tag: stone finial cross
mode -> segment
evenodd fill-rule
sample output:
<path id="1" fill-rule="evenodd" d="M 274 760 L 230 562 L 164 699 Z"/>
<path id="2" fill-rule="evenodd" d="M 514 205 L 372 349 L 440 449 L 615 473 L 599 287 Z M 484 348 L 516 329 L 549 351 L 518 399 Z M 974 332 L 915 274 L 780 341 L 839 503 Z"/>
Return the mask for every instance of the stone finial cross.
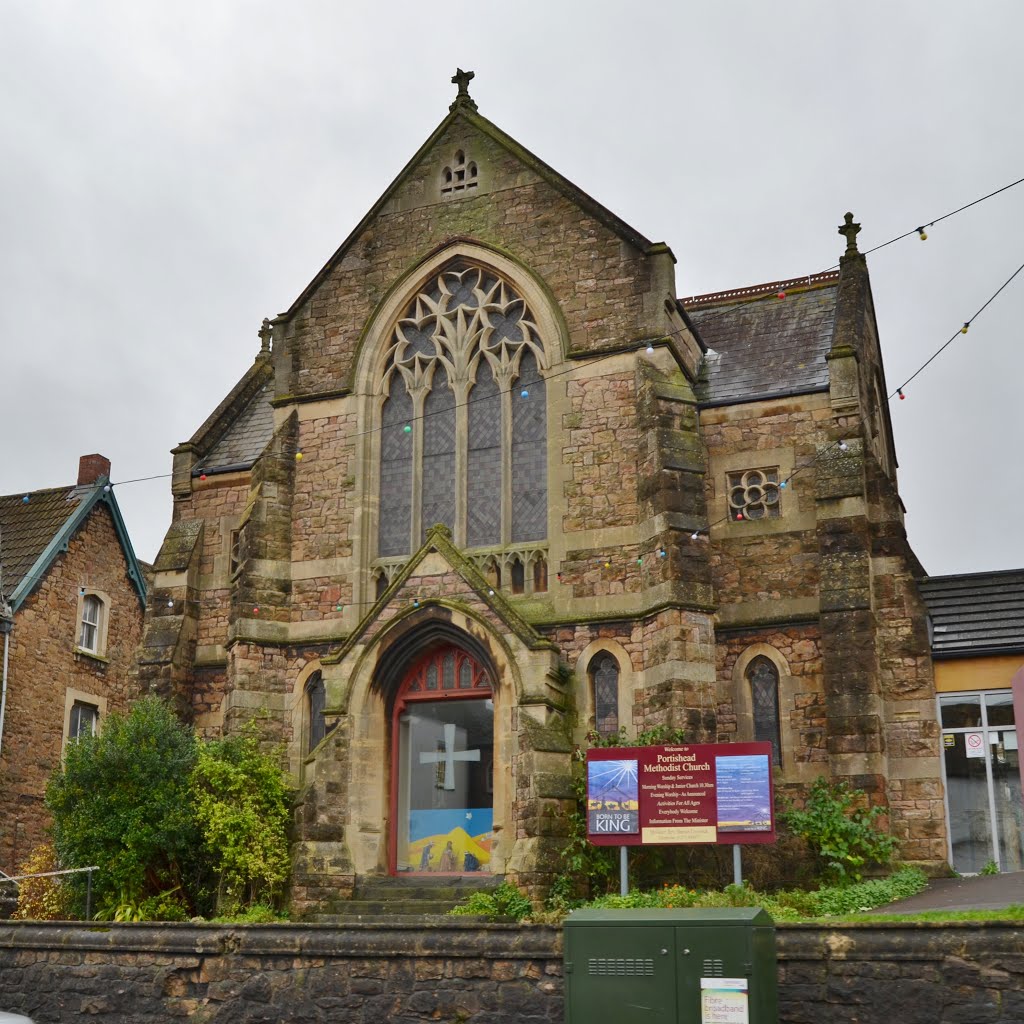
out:
<path id="1" fill-rule="evenodd" d="M 261 353 L 270 353 L 271 349 L 271 341 L 273 330 L 271 322 L 268 318 L 264 318 L 258 336 L 261 342 Z"/>
<path id="2" fill-rule="evenodd" d="M 421 764 L 444 764 L 444 772 L 443 789 L 450 790 L 455 789 L 454 778 L 454 766 L 456 761 L 480 761 L 481 755 L 481 750 L 468 750 L 458 751 L 454 750 L 456 727 L 454 723 L 445 723 L 444 728 L 444 749 L 437 752 L 421 752 L 419 756 Z"/>
<path id="3" fill-rule="evenodd" d="M 450 81 L 458 86 L 458 94 L 450 109 L 454 109 L 458 104 L 464 104 L 475 110 L 477 106 L 469 94 L 468 87 L 469 83 L 475 76 L 474 71 L 464 71 L 458 67 L 456 73 Z"/>
<path id="4" fill-rule="evenodd" d="M 861 231 L 861 224 L 853 222 L 853 213 L 847 212 L 844 218 L 844 224 L 838 228 L 838 233 L 845 236 L 847 241 L 847 246 L 844 256 L 849 256 L 857 254 L 858 250 L 856 240 L 856 235 Z"/>

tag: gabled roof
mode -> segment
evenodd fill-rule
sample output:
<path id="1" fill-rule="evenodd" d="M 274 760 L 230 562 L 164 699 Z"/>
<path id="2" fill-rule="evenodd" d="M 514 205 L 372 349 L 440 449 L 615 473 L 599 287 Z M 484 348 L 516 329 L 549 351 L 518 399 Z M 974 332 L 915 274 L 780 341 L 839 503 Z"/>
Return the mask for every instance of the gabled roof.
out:
<path id="1" fill-rule="evenodd" d="M 926 578 L 918 583 L 932 620 L 932 651 L 935 658 L 964 657 L 1024 652 L 1024 569 Z"/>
<path id="2" fill-rule="evenodd" d="M 174 448 L 173 452 L 194 451 L 199 457 L 193 474 L 250 467 L 273 434 L 273 412 L 270 402 L 273 396 L 273 369 L 269 352 L 262 352 L 234 387 L 187 442 Z"/>
<path id="3" fill-rule="evenodd" d="M 112 489 L 107 478 L 103 475 L 95 483 L 82 486 L 68 486 L 0 496 L 0 558 L 3 593 L 15 612 L 42 579 L 57 556 L 67 551 L 69 542 L 95 506 L 102 503 L 109 508 L 127 565 L 127 571 L 144 607 L 146 592 L 145 579 L 132 547 Z"/>
<path id="4" fill-rule="evenodd" d="M 830 381 L 825 357 L 831 348 L 838 290 L 838 271 L 680 299 L 702 342 L 707 346 L 695 391 L 701 404 L 718 405 L 827 390 Z"/>
<path id="5" fill-rule="evenodd" d="M 584 209 L 613 232 L 642 252 L 647 252 L 655 244 L 501 130 L 477 111 L 475 103 L 463 101 L 461 97 L 452 105 L 449 113 L 409 161 L 327 262 L 281 317 L 289 319 L 316 290 L 320 284 L 389 201 L 404 179 L 419 163 L 428 150 L 436 143 L 453 122 L 461 119 L 493 140 L 531 169 L 556 190 Z"/>
<path id="6" fill-rule="evenodd" d="M 471 560 L 466 557 L 452 542 L 450 529 L 439 523 L 429 529 L 419 550 L 415 552 L 340 647 L 333 650 L 321 660 L 323 664 L 336 664 L 343 660 L 350 650 L 356 646 L 385 609 L 417 574 L 417 570 L 427 556 L 433 552 L 440 554 L 476 596 L 530 649 L 553 648 L 552 642 L 539 634 L 518 612 L 504 596 L 493 587 Z M 438 604 L 438 598 L 424 598 L 423 604 Z M 418 608 L 420 602 L 417 596 L 413 601 Z"/>
<path id="7" fill-rule="evenodd" d="M 251 466 L 263 451 L 272 438 L 274 429 L 274 415 L 271 403 L 273 396 L 272 386 L 268 385 L 265 390 L 257 391 L 205 457 L 197 471 L 213 471 Z"/>

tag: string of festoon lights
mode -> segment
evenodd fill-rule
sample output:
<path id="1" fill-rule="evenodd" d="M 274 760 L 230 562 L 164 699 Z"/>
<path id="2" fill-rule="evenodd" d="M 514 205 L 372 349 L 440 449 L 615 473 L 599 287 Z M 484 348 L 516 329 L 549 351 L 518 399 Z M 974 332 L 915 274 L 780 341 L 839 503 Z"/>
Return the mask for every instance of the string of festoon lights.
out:
<path id="1" fill-rule="evenodd" d="M 987 300 L 900 385 L 888 396 L 888 400 L 904 400 L 906 387 L 959 337 L 967 334 L 971 325 L 999 295 L 1024 269 L 1023 263 L 992 293 Z M 860 254 L 866 256 L 915 235 L 923 242 L 929 238 L 927 229 L 1001 194 L 1024 182 L 1022 177 L 998 189 L 887 240 Z M 842 439 L 828 445 L 805 462 L 799 464 L 777 485 L 780 490 L 788 489 L 797 475 L 813 467 L 818 461 L 834 451 L 845 452 L 849 449 L 848 440 Z M 534 380 L 518 382 L 520 400 L 529 400 L 531 385 L 545 385 L 551 380 L 579 372 L 579 365 L 573 365 L 561 370 L 551 372 Z M 118 487 L 172 477 L 173 473 L 160 473 L 116 481 L 107 481 L 102 490 L 108 494 Z M 698 541 L 724 522 L 744 519 L 743 511 L 722 516 L 690 534 L 691 541 Z M 475 399 L 471 397 L 444 410 L 422 413 L 416 419 L 424 421 L 435 416 L 446 415 L 480 401 L 491 400 L 489 396 Z M 650 356 L 671 337 L 686 333 L 690 328 L 681 328 L 642 343 L 643 350 Z M 302 450 L 285 444 L 279 453 L 264 455 L 260 458 L 285 459 L 302 462 L 305 456 Z M 837 263 L 823 271 L 787 281 L 787 287 L 799 287 L 804 280 L 810 282 L 839 268 Z M 734 304 L 723 298 L 728 306 L 717 312 L 710 313 L 701 320 L 701 327 L 732 312 Z M 377 425 L 346 435 L 351 440 L 381 432 L 385 427 Z M 629 349 L 618 349 L 613 352 L 600 354 L 585 365 L 592 367 L 595 361 L 617 357 Z M 208 478 L 200 462 L 193 472 L 202 482 Z M 412 434 L 413 424 L 412 419 L 402 426 L 403 434 Z M 661 546 L 655 554 L 658 559 L 668 558 L 668 551 Z M 28 580 L 34 584 L 43 577 L 21 577 L 20 584 Z M 777 299 L 784 300 L 788 294 L 784 287 L 777 292 Z M 372 607 L 377 601 L 358 603 L 357 607 Z M 21 500 L 25 504 L 31 503 L 31 493 L 26 493 Z M 606 560 L 603 565 L 607 569 L 612 568 L 612 561 Z M 643 556 L 636 558 L 636 564 L 643 565 Z M 335 611 L 342 611 L 345 606 L 339 603 Z M 683 403 L 697 406 L 701 403 L 694 401 Z M 563 575 L 560 571 L 556 577 L 561 581 Z M 254 607 L 254 614 L 260 613 L 258 607 Z M 81 595 L 86 592 L 85 588 L 79 588 Z M 495 591 L 489 588 L 491 596 Z"/>

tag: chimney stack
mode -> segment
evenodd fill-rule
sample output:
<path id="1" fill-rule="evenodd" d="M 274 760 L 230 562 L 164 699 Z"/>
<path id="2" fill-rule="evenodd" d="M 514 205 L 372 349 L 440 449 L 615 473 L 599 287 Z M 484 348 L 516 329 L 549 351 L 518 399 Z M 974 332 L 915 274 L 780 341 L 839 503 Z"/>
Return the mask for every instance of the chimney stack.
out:
<path id="1" fill-rule="evenodd" d="M 105 476 L 109 478 L 111 466 L 110 460 L 99 454 L 80 456 L 78 478 L 78 486 L 94 484 L 101 477 Z"/>

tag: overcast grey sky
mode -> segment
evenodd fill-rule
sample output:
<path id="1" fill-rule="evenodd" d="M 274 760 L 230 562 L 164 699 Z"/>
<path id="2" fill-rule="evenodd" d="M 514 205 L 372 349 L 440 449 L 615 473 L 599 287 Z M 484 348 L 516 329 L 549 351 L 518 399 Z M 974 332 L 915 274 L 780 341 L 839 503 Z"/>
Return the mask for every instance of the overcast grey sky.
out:
<path id="1" fill-rule="evenodd" d="M 170 448 L 190 436 L 255 358 L 260 320 L 285 310 L 447 112 L 456 65 L 476 71 L 471 91 L 483 114 L 642 232 L 674 248 L 679 294 L 688 295 L 819 271 L 835 264 L 843 246 L 835 228 L 849 209 L 863 225 L 863 250 L 1024 176 L 1024 133 L 1021 129 L 1023 4 L 1011 2 L 711 2 L 613 3 L 590 0 L 473 4 L 100 0 L 0 0 L 0 294 L 3 323 L 2 388 L 6 442 L 0 458 L 0 494 L 73 481 L 79 455 L 97 451 L 112 459 L 114 481 L 171 472 Z M 1024 567 L 1024 473 L 1019 469 L 1022 275 L 891 406 L 910 539 L 930 574 Z M 912 237 L 869 257 L 889 387 L 902 383 L 1024 260 L 1024 184 L 931 229 L 927 243 Z M 170 520 L 169 480 L 119 485 L 117 494 L 140 558 L 153 559 Z"/>

